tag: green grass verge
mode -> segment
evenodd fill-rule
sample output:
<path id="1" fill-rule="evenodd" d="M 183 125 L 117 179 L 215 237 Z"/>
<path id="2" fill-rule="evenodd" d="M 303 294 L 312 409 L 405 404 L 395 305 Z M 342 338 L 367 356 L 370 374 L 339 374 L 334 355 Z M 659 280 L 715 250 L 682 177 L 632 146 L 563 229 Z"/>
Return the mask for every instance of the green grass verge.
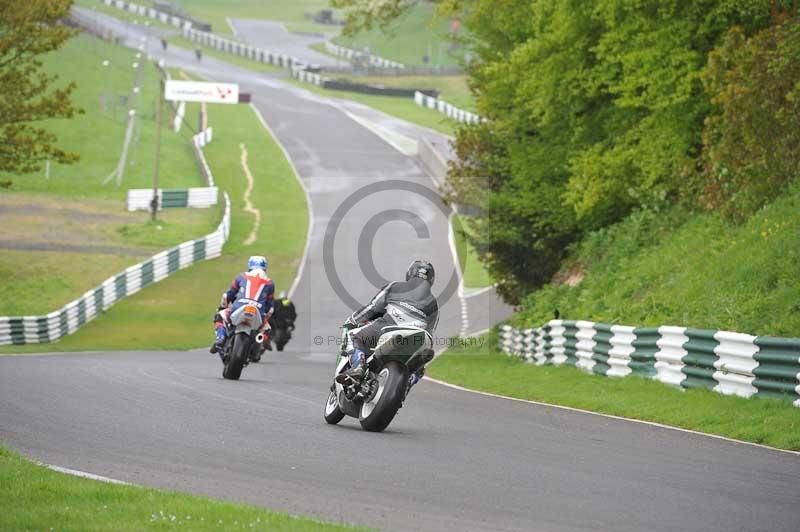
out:
<path id="1" fill-rule="evenodd" d="M 652 213 L 635 213 L 621 223 L 588 236 L 574 251 L 560 278 L 566 278 L 570 272 L 586 274 L 577 286 L 552 284 L 528 295 L 517 323 L 538 326 L 550 319 L 555 308 L 566 318 L 645 326 L 676 325 L 736 331 L 757 335 L 800 337 L 800 185 L 799 181 L 777 200 L 757 213 L 743 225 L 730 225 L 715 214 L 688 214 L 678 209 Z"/>
<path id="2" fill-rule="evenodd" d="M 211 232 L 220 220 L 215 210 L 175 209 L 162 212 L 157 223 L 151 223 L 148 212 L 126 212 L 124 202 L 127 188 L 151 188 L 155 146 L 155 109 L 158 87 L 158 73 L 152 64 L 144 63 L 137 109 L 138 118 L 121 187 L 113 181 L 103 186 L 104 179 L 116 168 L 125 133 L 129 104 L 121 100 L 128 97 L 135 81 L 133 62 L 142 60 L 133 51 L 86 35 L 78 35 L 59 50 L 44 57 L 44 68 L 48 73 L 60 75 L 61 82 L 74 81 L 78 84 L 74 99 L 86 112 L 70 120 L 45 121 L 43 126 L 56 132 L 62 145 L 81 154 L 81 160 L 73 165 L 53 165 L 48 179 L 44 174 L 4 175 L 14 183 L 0 201 L 0 220 L 4 226 L 17 228 L 6 239 L 26 243 L 75 245 L 87 249 L 71 252 L 4 249 L 0 256 L 0 315 L 29 315 L 49 312 L 72 300 L 116 273 L 166 248 Z M 169 129 L 170 114 L 168 110 L 164 115 L 159 183 L 166 188 L 204 185 L 190 146 L 191 131 L 185 126 L 177 135 Z M 125 248 L 126 253 L 111 252 L 95 253 L 89 247 Z M 196 115 L 196 106 L 189 105 L 186 116 L 190 119 Z M 41 297 L 28 297 L 33 290 Z"/>
<path id="3" fill-rule="evenodd" d="M 161 530 L 179 527 L 197 531 L 228 529 L 269 530 L 355 530 L 349 527 L 271 511 L 248 505 L 221 502 L 198 496 L 147 488 L 112 484 L 59 473 L 32 463 L 10 450 L 0 447 L 0 499 L 6 502 L 0 516 L 0 530 L 52 530 L 75 531 L 102 530 Z"/>
<path id="4" fill-rule="evenodd" d="M 149 222 L 150 213 L 142 212 L 129 213 L 121 211 L 119 202 L 86 198 L 69 210 L 51 207 L 65 203 L 62 197 L 33 194 L 16 194 L 0 201 L 0 224 L 19 228 L 9 237 L 16 242 L 50 245 L 71 244 L 74 251 L 5 249 L 0 254 L 0 316 L 19 315 L 40 315 L 53 311 L 98 285 L 111 276 L 169 247 L 213 231 L 219 221 L 217 210 L 185 209 L 174 209 L 161 212 L 157 222 Z M 9 207 L 15 204 L 6 199 L 14 199 L 17 206 L 31 212 L 3 214 L 3 206 Z"/>
<path id="5" fill-rule="evenodd" d="M 219 187 L 231 193 L 232 207 L 231 235 L 222 257 L 192 266 L 122 301 L 75 333 L 55 343 L 1 347 L 0 353 L 91 350 L 154 349 L 186 349 L 210 344 L 213 334 L 211 320 L 220 295 L 235 275 L 244 269 L 248 255 L 265 254 L 270 260 L 269 274 L 275 282 L 277 290 L 288 289 L 298 269 L 305 243 L 308 221 L 305 195 L 278 145 L 263 128 L 251 108 L 245 105 L 209 105 L 209 123 L 214 129 L 214 141 L 206 147 L 206 153 Z M 261 210 L 261 223 L 255 243 L 246 246 L 243 242 L 253 228 L 254 216 L 243 211 L 246 180 L 240 164 L 240 143 L 245 143 L 249 156 L 249 166 L 254 176 L 252 203 Z"/>
<path id="6" fill-rule="evenodd" d="M 458 126 L 456 122 L 437 112 L 418 106 L 412 98 L 408 98 L 368 95 L 346 91 L 324 89 L 307 83 L 302 83 L 292 78 L 287 81 L 315 93 L 325 96 L 352 100 L 363 104 L 409 122 L 452 136 Z"/>
<path id="7" fill-rule="evenodd" d="M 213 32 L 220 34 L 232 34 L 231 30 L 226 21 L 226 17 L 271 20 L 285 22 L 289 31 L 308 31 L 328 33 L 337 32 L 339 28 L 317 24 L 310 20 L 305 18 L 305 14 L 329 8 L 327 0 L 227 0 L 223 2 L 216 0 L 182 0 L 180 4 L 182 8 L 197 18 L 211 23 Z"/>
<path id="8" fill-rule="evenodd" d="M 480 261 L 474 248 L 467 240 L 467 235 L 470 234 L 469 229 L 469 220 L 459 215 L 454 215 L 452 219 L 455 242 L 460 264 L 464 278 L 464 286 L 467 288 L 483 288 L 494 284 L 493 280 Z"/>
<path id="9" fill-rule="evenodd" d="M 45 178 L 44 172 L 22 175 L 0 174 L 0 181 L 12 180 L 10 191 L 42 192 L 75 198 L 96 197 L 124 200 L 128 188 L 151 188 L 154 164 L 157 96 L 160 90 L 158 71 L 152 63 L 145 64 L 140 84 L 141 91 L 137 101 L 137 119 L 123 180 L 119 187 L 113 182 L 103 186 L 103 181 L 117 167 L 125 135 L 129 105 L 125 100 L 130 95 L 136 77 L 132 63 L 146 59 L 136 57 L 136 52 L 87 35 L 78 35 L 68 41 L 63 48 L 43 57 L 44 68 L 48 73 L 60 75 L 60 83 L 75 81 L 78 86 L 74 94 L 74 102 L 85 110 L 85 114 L 69 119 L 46 120 L 42 126 L 55 132 L 63 148 L 80 153 L 81 160 L 71 165 L 52 164 L 49 180 Z M 191 132 L 184 128 L 177 134 L 169 130 L 170 113 L 165 112 L 161 151 L 160 186 L 167 188 L 201 186 L 201 179 L 190 144 Z"/>
<path id="10" fill-rule="evenodd" d="M 365 32 L 361 32 L 351 37 L 341 36 L 334 39 L 337 44 L 360 50 L 369 49 L 370 53 L 408 65 L 423 65 L 423 56 L 428 55 L 430 66 L 458 66 L 463 58 L 464 47 L 452 48 L 448 36 L 450 29 L 450 20 L 435 16 L 435 3 L 419 2 L 405 15 L 391 24 L 385 32 L 378 28 Z"/>
<path id="11" fill-rule="evenodd" d="M 450 349 L 431 364 L 428 373 L 431 377 L 468 388 L 516 398 L 539 401 L 636 419 L 651 421 L 785 449 L 800 450 L 800 409 L 794 407 L 790 401 L 754 398 L 748 399 L 722 395 L 708 390 L 683 390 L 637 376 L 613 378 L 589 374 L 570 366 L 537 366 L 503 354 L 489 346 L 496 345 L 496 338 L 491 334 L 483 345 Z"/>

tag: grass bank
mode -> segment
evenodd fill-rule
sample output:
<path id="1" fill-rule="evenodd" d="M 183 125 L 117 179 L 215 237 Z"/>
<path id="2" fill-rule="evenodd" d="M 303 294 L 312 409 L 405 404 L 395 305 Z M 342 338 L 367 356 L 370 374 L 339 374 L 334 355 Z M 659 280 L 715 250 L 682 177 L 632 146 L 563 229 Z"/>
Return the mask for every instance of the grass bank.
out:
<path id="1" fill-rule="evenodd" d="M 643 326 L 676 325 L 737 331 L 757 335 L 800 337 L 800 185 L 799 181 L 776 201 L 761 210 L 740 226 L 726 223 L 716 214 L 688 214 L 676 208 L 660 212 L 638 212 L 614 226 L 590 235 L 574 248 L 562 272 L 556 277 L 559 281 L 572 277 L 574 286 L 564 282 L 553 283 L 529 295 L 523 304 L 523 311 L 516 319 L 518 323 L 538 326 L 550 319 L 556 307 L 564 318 Z"/>
<path id="2" fill-rule="evenodd" d="M 43 57 L 44 70 L 60 77 L 59 83 L 77 82 L 73 100 L 86 112 L 71 119 L 56 119 L 44 121 L 42 126 L 57 133 L 60 147 L 80 153 L 81 160 L 71 165 L 52 164 L 49 179 L 44 172 L 22 175 L 0 174 L 0 181 L 11 180 L 13 184 L 8 191 L 40 192 L 74 198 L 94 197 L 116 199 L 123 203 L 128 188 L 147 188 L 152 186 L 155 151 L 157 96 L 160 90 L 159 77 L 156 67 L 134 51 L 87 35 L 81 34 L 69 40 L 62 49 Z M 177 134 L 169 131 L 170 114 L 165 112 L 161 151 L 160 186 L 167 188 L 199 186 L 201 177 L 195 162 L 190 142 L 191 132 L 184 128 Z M 117 166 L 124 141 L 127 126 L 128 110 L 132 107 L 136 109 L 137 118 L 123 179 L 118 187 L 115 180 L 103 183 Z M 138 98 L 131 95 L 136 79 L 134 63 L 145 61 L 139 82 L 140 92 Z"/>
<path id="3" fill-rule="evenodd" d="M 164 249 L 212 231 L 220 220 L 217 210 L 185 209 L 168 209 L 159 214 L 158 222 L 152 223 L 148 212 L 126 212 L 124 204 L 127 188 L 151 188 L 154 162 L 156 121 L 155 116 L 159 76 L 154 66 L 128 49 L 85 35 L 79 35 L 67 42 L 63 48 L 44 57 L 44 70 L 60 76 L 60 83 L 76 81 L 75 102 L 86 111 L 70 120 L 48 120 L 43 125 L 57 134 L 61 145 L 81 154 L 80 161 L 72 165 L 52 164 L 49 174 L 3 175 L 0 180 L 12 180 L 12 186 L 0 196 L 0 225 L 16 228 L 4 234 L 0 241 L 0 315 L 29 315 L 50 312 L 96 286 L 110 276 Z M 160 183 L 164 188 L 202 186 L 203 182 L 190 145 L 191 132 L 186 125 L 178 134 L 169 129 L 170 113 L 165 112 L 160 169 Z M 107 179 L 118 163 L 127 125 L 128 111 L 132 106 L 138 113 L 123 179 L 118 187 L 116 178 Z M 131 101 L 131 92 L 136 82 L 135 62 L 141 62 L 140 95 Z M 190 104 L 186 115 L 190 122 L 198 111 Z"/>
<path id="4" fill-rule="evenodd" d="M 464 280 L 464 286 L 467 288 L 480 288 L 491 286 L 494 282 L 479 259 L 474 248 L 467 240 L 467 235 L 470 234 L 469 223 L 469 219 L 459 215 L 453 215 L 452 222 L 456 248 Z"/>
<path id="5" fill-rule="evenodd" d="M 432 3 L 420 2 L 415 5 L 402 17 L 391 23 L 385 32 L 378 28 L 367 31 L 362 31 L 353 36 L 339 36 L 334 41 L 338 44 L 360 50 L 368 49 L 370 53 L 408 65 L 424 65 L 423 57 L 428 56 L 428 66 L 457 66 L 461 63 L 464 53 L 463 47 L 453 47 L 448 38 L 452 22 L 447 18 L 438 17 L 435 13 L 436 6 Z"/>
<path id="6" fill-rule="evenodd" d="M 0 530 L 159 530 L 180 527 L 198 531 L 228 529 L 271 530 L 354 530 L 349 527 L 289 515 L 246 505 L 220 502 L 202 497 L 146 488 L 113 484 L 81 478 L 56 472 L 29 462 L 16 453 L 0 447 L 0 500 L 7 501 L 0 515 Z"/>
<path id="7" fill-rule="evenodd" d="M 794 407 L 790 401 L 754 398 L 748 399 L 722 395 L 705 389 L 683 390 L 637 376 L 612 378 L 589 374 L 570 366 L 537 366 L 506 355 L 491 347 L 496 344 L 496 338 L 489 338 L 488 345 L 450 349 L 431 364 L 428 373 L 431 377 L 468 388 L 516 398 L 539 401 L 636 419 L 651 421 L 785 449 L 800 450 L 800 409 Z"/>
<path id="8" fill-rule="evenodd" d="M 306 13 L 312 13 L 324 9 L 330 9 L 328 0 L 227 0 L 223 2 L 216 0 L 183 0 L 180 4 L 185 11 L 198 18 L 211 23 L 214 32 L 220 34 L 232 34 L 231 27 L 227 24 L 226 17 L 270 20 L 283 22 L 289 31 L 299 31 L 333 33 L 338 33 L 339 27 L 316 24 L 305 17 Z"/>
<path id="9" fill-rule="evenodd" d="M 269 274 L 275 282 L 277 290 L 288 289 L 298 269 L 304 248 L 308 222 L 305 195 L 278 145 L 263 127 L 250 107 L 245 105 L 210 105 L 209 121 L 214 129 L 214 140 L 206 149 L 207 157 L 220 189 L 230 192 L 232 204 L 232 222 L 230 238 L 220 258 L 194 265 L 124 300 L 73 334 L 53 344 L 0 347 L 0 353 L 91 350 L 154 349 L 185 349 L 208 345 L 212 335 L 211 320 L 220 295 L 235 275 L 244 269 L 248 255 L 265 254 L 270 260 Z M 246 179 L 240 163 L 241 143 L 247 147 L 254 184 L 251 201 L 262 213 L 254 244 L 245 245 L 244 241 L 254 228 L 255 216 L 244 211 Z"/>

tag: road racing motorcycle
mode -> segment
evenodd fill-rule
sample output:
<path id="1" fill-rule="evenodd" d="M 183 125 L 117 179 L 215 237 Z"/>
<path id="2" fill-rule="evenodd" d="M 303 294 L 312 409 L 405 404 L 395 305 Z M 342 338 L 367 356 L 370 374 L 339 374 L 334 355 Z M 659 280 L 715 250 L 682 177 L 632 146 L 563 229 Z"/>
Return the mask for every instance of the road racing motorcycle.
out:
<path id="1" fill-rule="evenodd" d="M 335 376 L 350 368 L 350 361 L 346 353 L 349 341 L 348 328 L 342 327 L 341 348 L 337 356 L 335 375 L 325 407 L 324 416 L 325 421 L 330 424 L 337 424 L 347 415 L 358 419 L 364 431 L 380 432 L 386 429 L 402 406 L 410 388 L 409 376 L 421 368 L 432 359 L 432 351 L 433 339 L 426 329 L 404 326 L 392 326 L 384 328 L 372 354 L 367 359 L 368 372 L 360 382 L 350 380 L 344 385 L 335 381 Z"/>
<path id="2" fill-rule="evenodd" d="M 260 330 L 262 325 L 262 320 L 258 302 L 250 299 L 243 298 L 236 300 L 231 311 L 225 343 L 222 348 L 224 369 L 222 374 L 225 379 L 238 380 L 244 367 L 251 361 L 257 362 L 260 358 L 259 346 L 263 343 L 263 334 Z"/>

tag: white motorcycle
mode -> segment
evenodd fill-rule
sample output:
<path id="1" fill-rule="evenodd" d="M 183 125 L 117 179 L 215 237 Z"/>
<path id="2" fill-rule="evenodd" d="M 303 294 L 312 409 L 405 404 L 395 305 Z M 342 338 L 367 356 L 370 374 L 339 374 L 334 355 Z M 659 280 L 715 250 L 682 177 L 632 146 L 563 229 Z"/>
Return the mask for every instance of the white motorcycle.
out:
<path id="1" fill-rule="evenodd" d="M 342 328 L 341 348 L 337 356 L 336 371 L 325 408 L 324 419 L 328 424 L 336 424 L 347 415 L 358 419 L 363 429 L 372 432 L 380 432 L 386 429 L 402 406 L 410 387 L 409 376 L 420 369 L 433 358 L 433 339 L 426 329 L 404 326 L 385 327 L 373 352 L 367 359 L 368 372 L 360 382 L 350 381 L 344 385 L 335 381 L 335 376 L 350 368 L 350 362 L 346 352 L 349 339 L 346 328 Z"/>
<path id="2" fill-rule="evenodd" d="M 258 302 L 248 299 L 238 299 L 233 305 L 230 316 L 230 322 L 227 333 L 226 341 L 222 349 L 224 366 L 222 375 L 225 379 L 238 380 L 244 367 L 248 364 L 251 359 L 255 360 L 259 353 L 259 347 L 263 341 L 263 334 L 260 330 L 263 323 Z"/>

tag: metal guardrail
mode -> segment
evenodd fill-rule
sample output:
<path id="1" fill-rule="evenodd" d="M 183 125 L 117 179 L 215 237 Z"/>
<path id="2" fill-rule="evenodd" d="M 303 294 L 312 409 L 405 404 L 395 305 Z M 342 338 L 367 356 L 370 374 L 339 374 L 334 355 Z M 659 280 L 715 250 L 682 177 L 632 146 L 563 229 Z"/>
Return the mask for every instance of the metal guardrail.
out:
<path id="1" fill-rule="evenodd" d="M 360 58 L 366 58 L 369 65 L 381 68 L 404 69 L 405 65 L 401 63 L 371 54 L 367 54 L 360 51 L 335 44 L 326 40 L 324 45 L 327 52 L 338 57 L 342 57 L 349 60 L 356 60 Z"/>
<path id="2" fill-rule="evenodd" d="M 158 189 L 158 209 L 187 207 L 198 208 L 208 208 L 218 203 L 218 191 L 209 165 L 204 154 L 203 147 L 209 143 L 213 137 L 213 131 L 211 127 L 193 136 L 192 141 L 193 150 L 199 167 L 208 186 L 183 189 Z M 151 210 L 151 202 L 153 198 L 153 189 L 129 189 L 127 194 L 126 205 L 128 211 L 143 210 Z"/>
<path id="3" fill-rule="evenodd" d="M 192 26 L 192 20 L 186 19 L 157 10 L 153 8 L 121 0 L 98 0 L 103 4 L 114 7 L 121 10 L 162 22 L 163 24 L 170 25 L 177 28 L 187 28 Z"/>
<path id="4" fill-rule="evenodd" d="M 221 256 L 223 246 L 228 239 L 230 231 L 231 209 L 229 196 L 224 193 L 225 207 L 222 219 L 215 231 L 201 238 L 188 241 L 164 251 L 109 278 L 99 286 L 88 291 L 80 297 L 58 309 L 45 315 L 35 316 L 0 317 L 0 345 L 52 342 L 72 333 L 122 299 L 136 293 L 145 287 L 197 262 Z"/>
<path id="5" fill-rule="evenodd" d="M 435 110 L 461 123 L 476 123 L 480 122 L 484 119 L 477 114 L 458 108 L 443 100 L 429 96 L 421 92 L 417 91 L 414 95 L 415 103 L 419 106 Z"/>
<path id="6" fill-rule="evenodd" d="M 722 331 L 669 326 L 640 328 L 583 321 L 552 320 L 540 328 L 516 329 L 507 325 L 500 328 L 500 348 L 506 353 L 536 364 L 572 365 L 595 374 L 620 377 L 638 375 L 683 388 L 705 388 L 724 394 L 746 397 L 757 396 L 789 398 L 800 408 L 800 338 L 781 338 Z"/>
<path id="7" fill-rule="evenodd" d="M 190 27 L 183 27 L 182 36 L 191 41 L 219 51 L 246 58 L 254 61 L 279 67 L 291 69 L 301 67 L 305 68 L 309 66 L 308 62 L 299 58 L 266 50 L 237 41 L 224 38 L 209 32 L 199 31 Z"/>

